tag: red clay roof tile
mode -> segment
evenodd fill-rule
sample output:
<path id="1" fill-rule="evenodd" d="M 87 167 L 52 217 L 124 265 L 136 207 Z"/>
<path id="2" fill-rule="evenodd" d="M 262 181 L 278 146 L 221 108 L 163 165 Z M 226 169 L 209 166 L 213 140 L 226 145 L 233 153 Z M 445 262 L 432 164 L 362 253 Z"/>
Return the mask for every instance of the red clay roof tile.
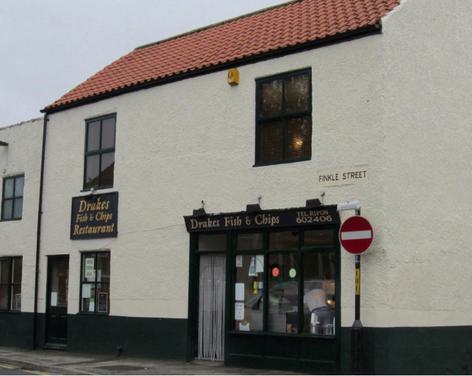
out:
<path id="1" fill-rule="evenodd" d="M 320 40 L 340 34 L 365 28 L 379 23 L 382 17 L 398 5 L 400 0 L 298 0 L 227 21 L 159 42 L 138 48 L 109 65 L 44 109 L 45 112 L 53 112 L 74 105 L 78 105 L 101 96 L 117 94 L 124 89 L 136 87 L 146 83 L 158 83 L 163 80 L 207 68 L 213 68 L 225 64 L 279 50 Z"/>

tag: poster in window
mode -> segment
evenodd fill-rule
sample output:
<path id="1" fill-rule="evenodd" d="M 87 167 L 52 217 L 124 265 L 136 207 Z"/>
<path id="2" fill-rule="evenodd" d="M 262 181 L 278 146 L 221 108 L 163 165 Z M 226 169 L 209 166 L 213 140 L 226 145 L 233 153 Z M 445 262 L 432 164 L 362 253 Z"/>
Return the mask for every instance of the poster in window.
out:
<path id="1" fill-rule="evenodd" d="M 104 313 L 108 312 L 108 293 L 103 293 L 103 292 L 98 294 L 98 312 L 100 312 Z"/>
<path id="2" fill-rule="evenodd" d="M 256 273 L 262 273 L 264 270 L 264 257 L 263 255 L 259 255 L 257 256 L 256 257 Z"/>
<path id="3" fill-rule="evenodd" d="M 91 280 L 95 280 L 95 264 L 94 266 L 95 261 L 94 258 L 86 258 L 85 261 L 85 279 L 89 281 Z"/>
<path id="4" fill-rule="evenodd" d="M 248 274 L 249 277 L 255 277 L 257 276 L 256 267 L 256 257 L 251 257 L 251 259 Z"/>
<path id="5" fill-rule="evenodd" d="M 91 298 L 91 285 L 85 284 L 83 285 L 82 286 L 82 298 Z"/>
<path id="6" fill-rule="evenodd" d="M 244 307 L 244 303 L 240 302 L 236 302 L 235 305 L 235 320 L 244 320 L 244 315 L 245 311 Z"/>
<path id="7" fill-rule="evenodd" d="M 236 283 L 235 286 L 235 300 L 238 301 L 244 301 L 245 299 L 245 284 L 243 283 Z"/>
<path id="8" fill-rule="evenodd" d="M 57 305 L 58 297 L 58 293 L 54 291 L 52 293 L 51 291 L 50 304 L 52 307 L 56 307 Z"/>

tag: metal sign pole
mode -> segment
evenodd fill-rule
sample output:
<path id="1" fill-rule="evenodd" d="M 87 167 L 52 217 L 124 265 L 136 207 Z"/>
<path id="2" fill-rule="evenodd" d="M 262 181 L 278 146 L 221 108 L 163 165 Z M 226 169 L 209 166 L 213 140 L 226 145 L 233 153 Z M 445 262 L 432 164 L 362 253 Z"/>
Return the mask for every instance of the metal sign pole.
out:
<path id="1" fill-rule="evenodd" d="M 355 259 L 355 319 L 352 326 L 351 335 L 351 364 L 353 373 L 360 374 L 362 369 L 362 325 L 360 317 L 360 307 L 361 275 L 361 256 L 356 254 Z M 360 209 L 356 209 L 356 215 L 360 216 L 361 212 Z"/>

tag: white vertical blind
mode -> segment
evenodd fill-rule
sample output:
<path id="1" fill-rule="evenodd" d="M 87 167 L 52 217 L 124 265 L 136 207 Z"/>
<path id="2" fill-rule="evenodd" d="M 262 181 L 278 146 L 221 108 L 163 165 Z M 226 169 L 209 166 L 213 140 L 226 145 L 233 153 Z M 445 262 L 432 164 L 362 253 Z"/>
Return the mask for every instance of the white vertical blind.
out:
<path id="1" fill-rule="evenodd" d="M 224 360 L 224 327 L 225 305 L 225 255 L 200 255 L 200 262 L 199 287 L 199 315 L 198 338 L 198 358 L 206 360 Z"/>

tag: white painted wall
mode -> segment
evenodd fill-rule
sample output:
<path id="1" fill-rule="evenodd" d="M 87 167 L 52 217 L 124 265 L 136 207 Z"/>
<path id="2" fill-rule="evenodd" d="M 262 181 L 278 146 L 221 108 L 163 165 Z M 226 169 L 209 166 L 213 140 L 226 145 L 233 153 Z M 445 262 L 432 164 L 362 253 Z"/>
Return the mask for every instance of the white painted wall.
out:
<path id="1" fill-rule="evenodd" d="M 0 128 L 0 140 L 9 143 L 8 147 L 0 146 L 0 197 L 3 197 L 3 178 L 21 174 L 25 176 L 22 220 L 0 221 L 0 256 L 22 256 L 22 290 L 21 311 L 26 312 L 33 312 L 34 306 L 34 280 L 35 266 L 37 217 L 39 189 L 43 119 L 39 118 L 4 128 Z"/>
<path id="2" fill-rule="evenodd" d="M 263 208 L 278 208 L 304 206 L 306 199 L 320 197 L 316 174 L 317 168 L 362 161 L 374 172 L 380 169 L 376 152 L 364 153 L 382 149 L 376 140 L 381 137 L 379 86 L 380 82 L 381 36 L 377 35 L 351 42 L 241 67 L 241 84 L 231 88 L 226 81 L 226 71 L 132 93 L 51 115 L 49 123 L 46 164 L 42 272 L 46 269 L 46 254 L 71 254 L 69 301 L 69 313 L 76 313 L 79 306 L 80 250 L 111 249 L 111 315 L 118 315 L 183 318 L 187 316 L 188 264 L 189 238 L 182 217 L 189 214 L 205 199 L 207 212 L 227 212 L 244 210 L 247 203 L 255 203 L 261 194 Z M 313 160 L 305 162 L 254 168 L 255 106 L 255 78 L 306 67 L 313 67 Z M 113 112 L 117 113 L 115 190 L 119 191 L 119 235 L 117 239 L 86 241 L 69 241 L 70 202 L 73 196 L 79 195 L 82 187 L 85 119 Z M 357 197 L 370 204 L 372 208 L 378 207 L 380 196 L 360 188 L 344 189 L 333 188 L 325 198 L 331 203 Z M 45 278 L 43 272 L 40 297 L 44 297 Z M 372 184 L 380 185 L 373 179 Z"/>
<path id="3" fill-rule="evenodd" d="M 466 68 L 470 62 L 470 49 L 465 49 L 470 22 L 470 4 L 459 0 L 448 2 L 415 0 L 406 2 L 384 21 L 384 33 L 272 60 L 240 67 L 241 84 L 231 88 L 226 82 L 226 72 L 220 72 L 120 96 L 50 115 L 47 148 L 40 297 L 45 298 L 46 254 L 70 254 L 69 313 L 77 313 L 79 304 L 80 250 L 111 249 L 111 315 L 185 318 L 187 314 L 188 266 L 188 236 L 182 219 L 205 200 L 207 213 L 239 211 L 262 195 L 262 207 L 267 209 L 303 206 L 306 199 L 318 197 L 326 191 L 325 203 L 333 203 L 358 198 L 363 204 L 363 213 L 375 225 L 376 235 L 372 250 L 363 259 L 362 320 L 365 326 L 401 326 L 470 325 L 471 293 L 464 290 L 470 283 L 467 243 L 470 238 L 463 224 L 470 209 L 465 188 L 472 179 L 467 163 L 471 153 L 468 131 L 472 119 L 467 89 L 471 87 L 471 77 Z M 254 168 L 255 104 L 255 78 L 307 67 L 313 67 L 313 155 L 311 161 Z M 71 198 L 82 193 L 85 118 L 117 112 L 116 166 L 114 190 L 119 191 L 119 236 L 115 239 L 79 241 L 69 240 Z M 359 164 L 368 166 L 369 179 L 364 183 L 350 186 L 320 187 L 316 171 Z M 349 326 L 353 321 L 354 275 L 353 256 L 342 254 L 342 325 Z M 39 307 L 44 311 L 44 298 Z"/>
<path id="4" fill-rule="evenodd" d="M 382 96 L 384 111 L 383 121 L 385 132 L 383 159 L 383 209 L 386 215 L 385 228 L 381 235 L 383 247 L 379 250 L 373 264 L 365 267 L 381 269 L 383 276 L 380 288 L 373 280 L 371 287 L 366 287 L 366 297 L 368 309 L 369 325 L 390 326 L 392 322 L 401 326 L 472 325 L 472 293 L 468 287 L 472 285 L 471 269 L 472 265 L 469 249 L 472 237 L 468 224 L 472 207 L 469 191 L 472 181 L 470 162 L 472 155 L 472 143 L 470 135 L 472 130 L 472 76 L 470 67 L 472 63 L 472 2 L 460 0 L 407 0 L 384 21 L 383 53 L 385 85 Z M 381 296 L 381 291 L 389 289 L 390 294 Z"/>

